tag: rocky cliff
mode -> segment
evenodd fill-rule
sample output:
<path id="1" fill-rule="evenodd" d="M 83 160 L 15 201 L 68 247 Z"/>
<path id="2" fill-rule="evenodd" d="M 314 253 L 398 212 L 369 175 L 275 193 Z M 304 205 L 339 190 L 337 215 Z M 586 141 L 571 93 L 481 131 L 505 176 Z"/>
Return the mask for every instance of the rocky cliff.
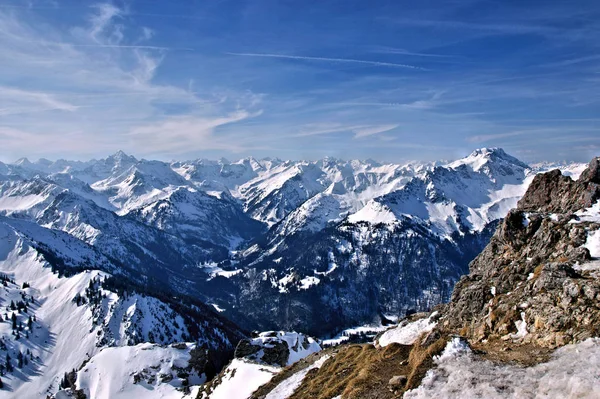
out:
<path id="1" fill-rule="evenodd" d="M 517 340 L 553 347 L 580 341 L 600 334 L 600 290 L 599 269 L 590 252 L 590 241 L 600 226 L 598 217 L 583 217 L 586 208 L 592 207 L 600 197 L 600 158 L 595 158 L 576 182 L 556 170 L 537 176 L 515 210 L 511 211 L 501 224 L 487 247 L 470 265 L 470 274 L 462 278 L 456 286 L 450 303 L 445 307 L 440 325 L 444 329 L 457 332 L 477 341 L 495 338 Z"/>

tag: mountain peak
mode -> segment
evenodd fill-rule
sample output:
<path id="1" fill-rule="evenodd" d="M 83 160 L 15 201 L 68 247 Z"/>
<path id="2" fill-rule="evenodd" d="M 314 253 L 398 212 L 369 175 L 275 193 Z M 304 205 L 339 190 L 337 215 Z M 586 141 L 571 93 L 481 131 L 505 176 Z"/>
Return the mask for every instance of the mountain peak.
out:
<path id="1" fill-rule="evenodd" d="M 23 166 L 30 166 L 32 163 L 25 157 L 23 157 L 14 162 L 14 165 Z"/>
<path id="2" fill-rule="evenodd" d="M 468 156 L 450 163 L 448 166 L 452 168 L 456 168 L 465 165 L 470 166 L 474 171 L 478 171 L 490 162 L 501 162 L 506 163 L 524 168 L 529 168 L 529 166 L 516 158 L 506 153 L 503 149 L 498 147 L 488 148 L 483 148 L 477 149 Z"/>
<path id="3" fill-rule="evenodd" d="M 115 153 L 107 158 L 107 159 L 119 164 L 128 163 L 133 163 L 137 162 L 137 159 L 133 156 L 127 155 L 124 151 L 120 150 Z"/>

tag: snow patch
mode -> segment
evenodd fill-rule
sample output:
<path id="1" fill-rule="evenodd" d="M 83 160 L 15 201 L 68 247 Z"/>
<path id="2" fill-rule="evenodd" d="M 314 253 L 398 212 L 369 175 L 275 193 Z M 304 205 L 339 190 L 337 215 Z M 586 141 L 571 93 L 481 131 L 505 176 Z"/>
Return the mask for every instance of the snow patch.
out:
<path id="1" fill-rule="evenodd" d="M 267 399 L 286 399 L 290 397 L 294 392 L 302 383 L 306 376 L 309 371 L 315 369 L 319 369 L 330 357 L 330 355 L 325 355 L 320 358 L 315 362 L 311 365 L 300 371 L 294 374 L 281 382 L 264 398 Z"/>
<path id="2" fill-rule="evenodd" d="M 490 399 L 513 398 L 527 399 L 542 398 L 600 398 L 600 385 L 597 380 L 600 373 L 600 339 L 592 338 L 578 344 L 565 346 L 557 350 L 549 362 L 526 368 L 510 365 L 496 364 L 476 357 L 470 350 L 451 341 L 442 354 L 434 359 L 437 368 L 430 370 L 419 387 L 406 393 L 403 397 L 407 399 L 452 398 L 483 398 Z"/>
<path id="3" fill-rule="evenodd" d="M 233 359 L 224 371 L 221 381 L 209 395 L 202 397 L 208 399 L 247 399 L 261 386 L 269 382 L 275 375 L 282 370 L 278 367 L 270 366 L 254 363 L 240 359 Z"/>
<path id="4" fill-rule="evenodd" d="M 437 312 L 433 312 L 429 317 L 405 324 L 401 324 L 397 327 L 389 330 L 382 334 L 378 341 L 380 346 L 384 347 L 392 343 L 397 343 L 403 345 L 411 345 L 423 334 L 432 331 L 437 324 L 438 323 L 432 320 L 437 314 Z"/>
<path id="5" fill-rule="evenodd" d="M 588 233 L 587 239 L 584 247 L 588 249 L 592 257 L 596 258 L 600 258 L 600 229 Z"/>

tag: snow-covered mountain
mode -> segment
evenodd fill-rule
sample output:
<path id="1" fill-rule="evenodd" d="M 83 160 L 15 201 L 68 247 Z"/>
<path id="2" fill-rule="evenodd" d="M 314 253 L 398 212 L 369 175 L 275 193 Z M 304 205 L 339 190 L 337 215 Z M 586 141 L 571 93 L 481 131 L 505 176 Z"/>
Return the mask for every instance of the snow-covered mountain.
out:
<path id="1" fill-rule="evenodd" d="M 316 334 L 371 321 L 384 315 L 397 316 L 447 300 L 454 282 L 467 271 L 467 263 L 486 245 L 495 223 L 513 207 L 536 174 L 555 165 L 528 166 L 499 149 L 480 149 L 465 158 L 453 162 L 394 164 L 381 164 L 374 161 L 345 161 L 329 158 L 316 161 L 287 161 L 249 158 L 234 162 L 201 160 L 166 163 L 141 159 L 119 152 L 105 159 L 82 162 L 40 160 L 34 163 L 25 159 L 0 167 L 0 213 L 13 218 L 26 219 L 48 228 L 62 231 L 90 245 L 118 265 L 121 273 L 143 285 L 168 286 L 179 293 L 192 294 L 210 304 L 248 329 L 302 328 Z M 365 296 L 375 299 L 366 305 L 357 302 Z M 576 173 L 579 165 L 559 165 Z M 308 317 L 310 325 L 301 325 Z"/>
<path id="2" fill-rule="evenodd" d="M 358 163 L 347 163 L 360 169 L 370 167 L 373 186 L 356 188 L 356 179 L 340 179 L 306 201 L 273 226 L 262 239 L 237 254 L 235 267 L 239 272 L 229 279 L 241 289 L 234 309 L 225 302 L 219 302 L 226 315 L 251 328 L 268 329 L 278 326 L 288 329 L 302 328 L 316 335 L 329 334 L 336 328 L 353 326 L 428 309 L 440 302 L 447 301 L 456 281 L 467 272 L 467 265 L 486 245 L 498 221 L 518 202 L 532 180 L 544 167 L 533 169 L 500 149 L 480 149 L 463 159 L 448 163 L 400 167 L 384 167 L 387 174 L 377 175 L 371 170 L 381 170 L 382 166 L 368 166 Z M 583 169 L 577 165 L 561 165 L 571 169 L 574 174 Z"/>

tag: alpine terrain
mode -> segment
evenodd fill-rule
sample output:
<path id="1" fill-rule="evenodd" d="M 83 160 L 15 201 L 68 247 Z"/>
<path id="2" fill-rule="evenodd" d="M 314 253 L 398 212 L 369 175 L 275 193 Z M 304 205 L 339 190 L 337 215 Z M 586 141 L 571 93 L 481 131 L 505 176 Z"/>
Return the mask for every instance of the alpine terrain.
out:
<path id="1" fill-rule="evenodd" d="M 206 160 L 167 162 L 139 159 L 121 152 L 97 161 L 24 160 L 0 165 L 0 387 L 0 397 L 29 398 L 273 398 L 398 397 L 428 397 L 449 388 L 464 370 L 484 367 L 490 380 L 489 392 L 502 394 L 496 373 L 506 373 L 503 361 L 536 366 L 510 369 L 531 379 L 576 356 L 574 347 L 598 353 L 597 278 L 594 263 L 598 254 L 598 159 L 590 164 L 526 164 L 497 148 L 483 148 L 457 161 L 398 165 L 352 160 L 283 161 L 278 159 Z M 519 394 L 524 388 L 505 384 L 507 392 Z M 591 357 L 584 366 L 589 368 L 597 357 Z M 349 344 L 375 340 L 375 344 Z M 537 356 L 526 358 L 527 349 Z"/>

